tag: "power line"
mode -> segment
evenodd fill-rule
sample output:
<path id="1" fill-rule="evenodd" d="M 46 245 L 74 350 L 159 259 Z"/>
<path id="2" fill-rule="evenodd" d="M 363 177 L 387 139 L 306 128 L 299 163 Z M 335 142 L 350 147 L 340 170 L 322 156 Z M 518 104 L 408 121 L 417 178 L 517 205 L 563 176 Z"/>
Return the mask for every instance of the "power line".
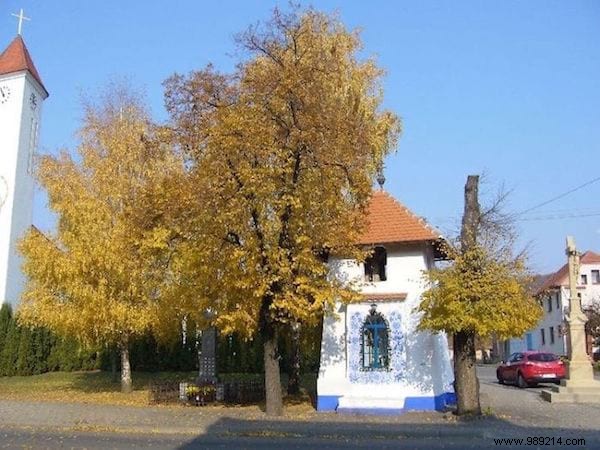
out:
<path id="1" fill-rule="evenodd" d="M 570 194 L 590 185 L 598 181 L 600 181 L 600 177 L 597 177 L 570 190 L 556 196 L 548 200 L 538 204 L 516 214 L 516 216 L 520 216 L 531 211 L 539 208 L 562 198 Z"/>
<path id="2" fill-rule="evenodd" d="M 600 216 L 600 212 L 596 213 L 580 214 L 563 214 L 532 217 L 526 218 L 517 218 L 516 221 L 535 221 L 552 220 L 561 219 L 578 218 L 582 218 Z"/>
<path id="3" fill-rule="evenodd" d="M 598 205 L 594 205 L 594 207 L 580 208 L 571 208 L 549 209 L 545 209 L 541 211 L 537 211 L 533 214 L 537 215 L 566 214 L 588 214 L 600 212 L 600 202 Z"/>
<path id="4" fill-rule="evenodd" d="M 538 221 L 562 219 L 575 218 L 583 218 L 600 216 L 600 212 L 595 208 L 581 208 L 579 209 L 569 209 L 549 210 L 541 211 L 534 215 L 527 217 L 521 217 L 517 214 L 513 215 L 515 221 Z M 443 223 L 457 224 L 460 222 L 460 218 L 456 216 L 439 216 L 437 217 L 433 217 L 427 221 L 441 228 Z"/>

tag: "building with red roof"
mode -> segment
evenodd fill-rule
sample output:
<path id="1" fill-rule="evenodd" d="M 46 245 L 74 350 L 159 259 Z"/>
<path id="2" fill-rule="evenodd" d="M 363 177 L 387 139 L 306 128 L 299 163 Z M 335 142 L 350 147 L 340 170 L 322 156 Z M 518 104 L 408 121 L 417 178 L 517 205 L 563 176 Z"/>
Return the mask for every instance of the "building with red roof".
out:
<path id="1" fill-rule="evenodd" d="M 324 317 L 317 406 L 319 411 L 399 413 L 406 410 L 442 409 L 454 401 L 452 369 L 446 335 L 416 331 L 419 317 L 415 310 L 426 287 L 423 275 L 442 256 L 438 249 L 442 237 L 439 233 L 392 196 L 382 189 L 373 193 L 367 209 L 366 227 L 357 244 L 373 252 L 365 262 L 332 257 L 329 262 L 332 275 L 345 282 L 354 284 L 361 292 L 363 301 L 346 305 L 339 303 L 335 312 Z"/>
<path id="2" fill-rule="evenodd" d="M 513 339 L 505 343 L 505 358 L 512 353 L 528 350 L 548 351 L 560 355 L 568 355 L 568 343 L 566 337 L 565 319 L 570 305 L 569 273 L 567 263 L 554 272 L 542 277 L 534 293 L 537 297 L 544 311 L 542 318 L 535 329 L 531 330 L 521 339 Z M 577 294 L 584 310 L 595 302 L 600 303 L 600 254 L 590 251 L 585 251 L 580 258 L 580 266 L 578 279 Z M 591 338 L 588 344 L 590 353 L 597 349 L 592 347 Z"/>

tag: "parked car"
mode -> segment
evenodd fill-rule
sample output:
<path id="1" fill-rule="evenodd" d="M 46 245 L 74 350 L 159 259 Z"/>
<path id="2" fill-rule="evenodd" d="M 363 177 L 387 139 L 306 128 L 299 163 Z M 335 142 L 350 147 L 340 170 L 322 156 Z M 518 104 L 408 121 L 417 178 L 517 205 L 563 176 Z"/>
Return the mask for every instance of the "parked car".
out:
<path id="1" fill-rule="evenodd" d="M 547 383 L 547 382 L 558 383 L 565 377 L 565 366 L 563 362 L 557 355 L 546 352 L 535 352 L 530 351 L 513 353 L 507 361 L 500 364 L 496 372 L 498 382 L 502 384 L 507 383 L 513 383 L 522 388 L 535 385 L 540 382 Z"/>

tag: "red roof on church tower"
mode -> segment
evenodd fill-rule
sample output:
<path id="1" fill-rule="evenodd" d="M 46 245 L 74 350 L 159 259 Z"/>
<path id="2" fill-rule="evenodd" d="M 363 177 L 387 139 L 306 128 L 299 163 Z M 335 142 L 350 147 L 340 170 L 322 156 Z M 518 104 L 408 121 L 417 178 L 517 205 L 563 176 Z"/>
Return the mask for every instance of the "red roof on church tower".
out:
<path id="1" fill-rule="evenodd" d="M 440 234 L 433 229 L 422 219 L 418 217 L 403 205 L 383 190 L 377 190 L 373 194 L 368 207 L 367 228 L 359 240 L 359 244 L 374 244 L 406 242 L 436 241 L 441 238 Z"/>
<path id="2" fill-rule="evenodd" d="M 0 75 L 4 75 L 27 70 L 40 85 L 46 94 L 49 95 L 34 64 L 23 39 L 19 34 L 9 45 L 0 56 Z"/>

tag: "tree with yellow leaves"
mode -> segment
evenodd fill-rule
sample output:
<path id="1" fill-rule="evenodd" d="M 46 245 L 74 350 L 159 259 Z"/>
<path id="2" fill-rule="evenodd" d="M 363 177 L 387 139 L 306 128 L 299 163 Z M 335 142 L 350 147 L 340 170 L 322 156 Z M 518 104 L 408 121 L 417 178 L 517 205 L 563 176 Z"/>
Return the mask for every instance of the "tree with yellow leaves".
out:
<path id="1" fill-rule="evenodd" d="M 211 67 L 184 76 L 176 75 L 166 81 L 166 104 L 172 118 L 172 138 L 189 158 L 190 177 L 185 195 L 189 205 L 186 228 L 189 239 L 182 241 L 173 263 L 178 280 L 173 286 L 180 293 L 172 297 L 191 302 L 194 311 L 212 310 L 216 325 L 226 333 L 236 331 L 249 335 L 258 328 L 264 343 L 265 380 L 268 415 L 282 414 L 282 403 L 277 336 L 280 329 L 294 323 L 314 324 L 337 299 L 349 299 L 355 294 L 345 286 L 328 276 L 327 253 L 363 257 L 354 245 L 363 224 L 365 208 L 372 190 L 372 178 L 385 155 L 394 147 L 400 123 L 394 114 L 381 110 L 382 94 L 380 83 L 382 72 L 371 59 L 359 60 L 360 39 L 357 32 L 348 32 L 336 18 L 310 10 L 283 14 L 276 10 L 271 21 L 262 27 L 252 27 L 237 39 L 246 55 L 233 74 L 219 74 Z"/>
<path id="2" fill-rule="evenodd" d="M 132 338 L 158 326 L 162 312 L 159 287 L 165 283 L 165 269 L 171 249 L 166 244 L 169 230 L 160 226 L 161 208 L 156 186 L 166 181 L 181 166 L 168 148 L 158 144 L 158 137 L 147 112 L 135 93 L 122 86 L 113 86 L 99 105 L 86 105 L 76 160 L 65 151 L 58 156 L 43 156 L 39 164 L 39 181 L 48 194 L 50 208 L 57 214 L 58 222 L 56 232 L 48 236 L 32 229 L 19 244 L 24 257 L 24 269 L 29 279 L 19 310 L 19 320 L 25 324 L 45 326 L 58 333 L 78 337 L 82 342 L 95 345 L 117 345 L 121 356 L 121 385 L 124 392 L 131 391 L 129 348 Z"/>
<path id="3" fill-rule="evenodd" d="M 522 254 L 514 258 L 512 253 L 513 235 L 510 220 L 500 214 L 498 203 L 482 214 L 478 202 L 478 176 L 469 176 L 465 190 L 465 206 L 460 243 L 456 246 L 446 245 L 445 250 L 452 263 L 444 267 L 431 270 L 425 275 L 431 287 L 423 294 L 419 310 L 423 313 L 419 327 L 427 330 L 448 332 L 453 338 L 455 388 L 457 396 L 457 414 L 480 414 L 479 389 L 475 363 L 476 353 L 476 337 L 488 337 L 493 334 L 502 339 L 522 336 L 524 332 L 536 325 L 542 313 L 540 306 L 528 289 L 532 281 Z"/>

